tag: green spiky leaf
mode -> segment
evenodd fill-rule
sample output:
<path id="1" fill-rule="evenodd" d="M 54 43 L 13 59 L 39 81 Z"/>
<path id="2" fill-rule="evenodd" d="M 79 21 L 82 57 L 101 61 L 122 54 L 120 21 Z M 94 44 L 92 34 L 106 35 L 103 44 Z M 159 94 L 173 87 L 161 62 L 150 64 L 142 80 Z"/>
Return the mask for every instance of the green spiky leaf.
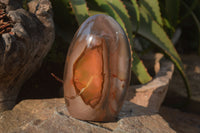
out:
<path id="1" fill-rule="evenodd" d="M 162 26 L 163 26 L 162 17 L 161 16 L 159 4 L 158 0 L 140 0 L 139 2 L 140 6 L 144 6 L 149 12 L 149 16 L 150 14 L 153 18 L 153 19 L 157 21 L 157 23 L 161 25 Z"/>
<path id="2" fill-rule="evenodd" d="M 109 15 L 105 12 L 97 11 L 93 10 L 89 10 L 89 15 L 92 16 L 98 14 L 104 14 Z"/>
<path id="3" fill-rule="evenodd" d="M 139 34 L 153 43 L 162 49 L 166 55 L 170 56 L 169 57 L 174 63 L 180 72 L 182 76 L 184 79 L 187 89 L 188 97 L 190 97 L 191 96 L 190 91 L 189 83 L 185 73 L 184 70 L 184 68 L 181 60 L 178 54 L 171 41 L 168 37 L 167 35 L 161 26 L 154 20 L 153 20 L 151 16 L 149 16 L 149 13 L 145 8 L 141 7 L 140 10 L 140 27 L 138 31 L 138 35 Z"/>
<path id="4" fill-rule="evenodd" d="M 198 37 L 199 35 L 198 40 L 199 46 L 198 51 L 200 55 L 200 23 L 197 17 L 193 11 L 191 10 L 193 9 L 191 6 L 191 8 L 187 6 L 187 4 L 186 3 L 182 1 L 182 3 L 186 9 L 189 14 L 191 14 L 191 15 L 195 22 L 198 32 Z M 194 4 L 193 3 L 193 5 L 194 5 Z"/>
<path id="5" fill-rule="evenodd" d="M 179 17 L 180 4 L 180 0 L 165 0 L 165 7 L 166 13 L 166 17 L 172 26 L 173 25 L 175 27 L 177 26 Z"/>
<path id="6" fill-rule="evenodd" d="M 132 3 L 131 3 L 124 1 L 124 3 L 126 7 L 128 10 L 129 16 L 130 14 L 130 19 L 132 23 L 132 25 L 136 25 L 138 26 L 134 29 L 132 26 L 133 29 L 132 30 L 136 33 L 139 27 L 140 15 L 139 11 L 138 6 L 135 0 L 132 0 Z"/>
<path id="7" fill-rule="evenodd" d="M 72 7 L 73 11 L 75 14 L 75 16 L 77 20 L 79 25 L 81 25 L 83 22 L 85 20 L 89 17 L 88 12 L 87 6 L 85 0 L 70 0 Z"/>
<path id="8" fill-rule="evenodd" d="M 192 13 L 190 12 L 194 12 L 193 11 L 197 6 L 198 8 L 198 4 L 199 0 L 194 0 L 191 5 L 190 7 L 183 1 L 181 1 L 181 5 L 182 3 L 183 5 L 186 9 L 187 12 L 185 14 L 181 19 L 181 21 L 187 17 Z M 186 8 L 186 6 L 187 6 L 187 7 Z"/>

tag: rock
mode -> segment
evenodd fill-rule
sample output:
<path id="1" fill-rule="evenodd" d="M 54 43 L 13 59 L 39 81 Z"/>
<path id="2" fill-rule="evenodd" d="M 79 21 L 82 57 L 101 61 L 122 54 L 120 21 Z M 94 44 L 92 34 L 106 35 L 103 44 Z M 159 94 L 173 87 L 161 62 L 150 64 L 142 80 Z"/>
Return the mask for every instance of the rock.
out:
<path id="1" fill-rule="evenodd" d="M 160 115 L 169 123 L 170 127 L 177 131 L 177 132 L 184 133 L 199 133 L 200 131 L 200 115 L 193 114 L 189 113 L 183 112 L 177 109 L 173 109 L 168 107 L 162 106 L 164 107 L 161 107 L 160 111 Z"/>
<path id="2" fill-rule="evenodd" d="M 79 132 L 86 133 L 90 132 L 101 133 L 107 133 L 111 132 L 118 133 L 133 133 L 142 132 L 159 133 L 164 132 L 171 133 L 176 132 L 169 127 L 168 123 L 158 114 L 153 113 L 143 107 L 139 106 L 127 101 L 126 100 L 118 117 L 118 120 L 111 122 L 103 123 L 93 122 L 89 122 L 76 119 L 70 116 L 65 105 L 63 97 L 59 99 L 55 99 L 33 100 L 25 100 L 21 102 L 13 108 L 13 110 L 2 112 L 0 115 L 0 131 L 4 133 L 8 133 L 12 132 L 19 133 L 23 132 L 34 133 L 34 132 L 41 133 L 52 133 L 63 132 L 63 133 L 67 132 L 74 133 Z"/>
<path id="3" fill-rule="evenodd" d="M 19 0 L 14 1 L 10 0 L 0 0 L 1 5 L 6 6 L 7 15 L 13 23 L 13 28 L 12 26 L 11 32 L 1 34 L 0 45 L 0 105 L 0 112 L 12 108 L 15 103 L 15 101 L 21 86 L 40 66 L 43 60 L 47 53 L 50 49 L 53 43 L 54 39 L 54 25 L 52 15 L 52 9 L 51 4 L 49 0 L 32 0 L 28 3 L 29 11 L 22 9 L 22 5 L 19 5 Z"/>
<path id="4" fill-rule="evenodd" d="M 172 77 L 174 71 L 174 67 L 173 63 L 168 60 L 164 60 L 159 63 L 160 57 L 162 56 L 157 54 L 157 57 L 159 59 L 154 61 L 150 61 L 156 64 L 153 65 L 152 63 L 147 63 L 150 65 L 152 64 L 153 67 L 156 74 L 154 78 L 149 82 L 147 84 L 141 85 L 131 85 L 128 91 L 127 100 L 141 106 L 149 108 L 151 111 L 158 112 L 163 101 L 166 95 L 170 81 Z M 156 70 L 157 69 L 159 70 Z"/>

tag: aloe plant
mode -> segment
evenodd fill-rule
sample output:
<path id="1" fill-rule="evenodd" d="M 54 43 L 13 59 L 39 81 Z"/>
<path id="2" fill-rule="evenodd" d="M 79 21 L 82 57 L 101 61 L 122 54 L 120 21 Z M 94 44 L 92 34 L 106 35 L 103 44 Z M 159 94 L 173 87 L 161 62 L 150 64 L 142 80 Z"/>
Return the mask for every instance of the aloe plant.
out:
<path id="1" fill-rule="evenodd" d="M 197 37 L 195 37 L 199 39 L 197 41 L 198 47 L 198 51 L 197 51 L 200 56 L 200 14 L 200 1 L 198 0 L 161 0 L 160 3 L 161 7 L 163 7 L 162 10 L 163 15 L 165 22 L 166 22 L 164 26 L 167 27 L 168 34 L 171 38 L 172 36 L 177 28 L 177 27 L 181 27 L 181 24 L 184 23 L 187 18 L 191 17 L 193 19 L 189 21 L 192 22 L 193 20 L 196 26 L 192 28 L 197 29 Z"/>
<path id="2" fill-rule="evenodd" d="M 173 11 L 169 10 L 168 12 L 163 15 L 160 10 L 160 6 L 165 8 L 170 6 L 173 2 L 172 0 L 166 0 L 161 2 L 157 0 L 137 0 L 139 1 L 133 0 L 117 0 L 113 1 L 109 0 L 92 0 L 94 1 L 86 0 L 61 0 L 64 2 L 70 3 L 73 12 L 79 26 L 82 22 L 90 16 L 101 13 L 102 14 L 107 14 L 115 19 L 119 23 L 126 33 L 129 39 L 132 49 L 132 53 L 133 58 L 132 65 L 132 70 L 142 84 L 149 82 L 152 78 L 145 67 L 142 61 L 137 54 L 134 49 L 134 45 L 133 40 L 136 34 L 146 39 L 153 44 L 161 49 L 174 63 L 180 72 L 185 82 L 187 90 L 188 97 L 191 97 L 188 80 L 184 71 L 183 64 L 171 40 L 170 41 L 171 36 L 174 32 L 174 30 L 177 25 L 179 21 L 178 13 L 171 16 Z M 176 12 L 179 12 L 180 0 L 176 0 L 176 5 L 172 5 L 176 8 Z M 166 33 L 167 22 L 168 22 L 168 31 L 170 28 L 170 34 Z M 164 5 L 163 2 L 167 2 Z M 191 14 L 191 12 L 188 13 Z"/>
<path id="3" fill-rule="evenodd" d="M 196 25 L 198 32 L 198 44 L 199 45 L 198 52 L 199 56 L 200 54 L 200 19 L 199 21 L 200 17 L 200 15 L 198 19 L 198 16 L 192 11 L 196 8 L 200 9 L 198 8 L 200 8 L 200 4 L 199 0 L 194 0 L 190 8 L 186 3 L 182 1 L 182 5 L 184 6 L 187 11 L 186 15 L 181 19 L 183 21 L 185 17 L 186 19 L 187 15 L 191 15 Z"/>

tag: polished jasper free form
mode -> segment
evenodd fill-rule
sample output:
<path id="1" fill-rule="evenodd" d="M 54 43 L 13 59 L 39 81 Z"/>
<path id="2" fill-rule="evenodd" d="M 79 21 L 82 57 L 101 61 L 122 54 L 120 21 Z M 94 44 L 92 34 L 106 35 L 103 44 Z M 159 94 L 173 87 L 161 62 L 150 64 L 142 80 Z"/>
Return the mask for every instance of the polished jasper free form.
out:
<path id="1" fill-rule="evenodd" d="M 69 48 L 68 53 L 66 60 L 64 76 L 64 94 L 68 110 L 71 116 L 80 119 L 84 120 L 99 121 L 111 121 L 115 119 L 121 108 L 123 103 L 124 99 L 129 83 L 130 78 L 131 56 L 129 43 L 125 33 L 118 23 L 112 18 L 106 15 L 99 14 L 101 15 L 96 15 L 89 18 L 82 24 L 76 33 Z"/>

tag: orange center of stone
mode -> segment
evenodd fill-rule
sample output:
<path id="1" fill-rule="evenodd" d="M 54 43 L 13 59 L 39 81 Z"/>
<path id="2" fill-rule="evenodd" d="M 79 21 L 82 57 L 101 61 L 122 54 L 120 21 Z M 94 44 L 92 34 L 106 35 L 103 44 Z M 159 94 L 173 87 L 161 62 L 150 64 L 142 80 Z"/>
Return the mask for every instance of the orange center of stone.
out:
<path id="1" fill-rule="evenodd" d="M 103 81 L 103 74 L 102 69 L 103 71 L 103 65 L 102 48 L 103 47 L 99 46 L 91 49 L 86 49 L 77 60 L 74 65 L 74 75 L 73 80 L 76 91 L 78 95 L 80 95 L 85 103 L 86 104 L 92 106 L 90 107 L 95 107 L 99 102 L 101 98 L 102 93 Z"/>

